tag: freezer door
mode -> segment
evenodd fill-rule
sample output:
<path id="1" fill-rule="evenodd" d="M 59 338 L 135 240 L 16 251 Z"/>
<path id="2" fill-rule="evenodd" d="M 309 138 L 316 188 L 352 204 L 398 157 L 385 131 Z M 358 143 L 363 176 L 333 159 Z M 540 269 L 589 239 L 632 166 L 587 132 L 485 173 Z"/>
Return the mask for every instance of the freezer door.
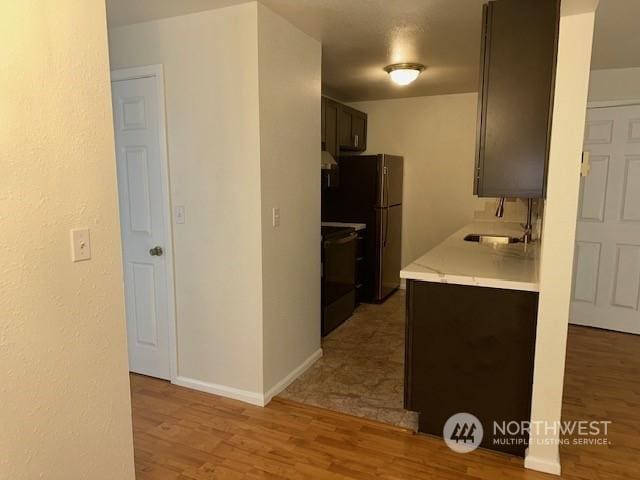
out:
<path id="1" fill-rule="evenodd" d="M 402 206 L 399 205 L 391 207 L 377 210 L 377 239 L 376 246 L 377 260 L 375 292 L 376 301 L 381 301 L 398 288 L 400 284 L 401 252 Z"/>
<path id="2" fill-rule="evenodd" d="M 403 185 L 403 157 L 388 155 L 380 155 L 379 166 L 379 174 L 378 178 L 380 183 L 378 190 L 380 193 L 378 207 L 384 208 L 390 206 L 399 205 L 402 203 Z"/>

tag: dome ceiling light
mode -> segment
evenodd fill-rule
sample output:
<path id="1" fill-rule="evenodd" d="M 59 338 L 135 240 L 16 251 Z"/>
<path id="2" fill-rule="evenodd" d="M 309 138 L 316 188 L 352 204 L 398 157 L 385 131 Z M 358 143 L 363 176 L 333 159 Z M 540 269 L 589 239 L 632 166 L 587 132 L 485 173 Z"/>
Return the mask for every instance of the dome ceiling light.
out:
<path id="1" fill-rule="evenodd" d="M 422 71 L 425 70 L 425 66 L 418 63 L 400 63 L 387 66 L 384 69 L 389 75 L 392 81 L 398 85 L 405 86 L 415 81 Z"/>

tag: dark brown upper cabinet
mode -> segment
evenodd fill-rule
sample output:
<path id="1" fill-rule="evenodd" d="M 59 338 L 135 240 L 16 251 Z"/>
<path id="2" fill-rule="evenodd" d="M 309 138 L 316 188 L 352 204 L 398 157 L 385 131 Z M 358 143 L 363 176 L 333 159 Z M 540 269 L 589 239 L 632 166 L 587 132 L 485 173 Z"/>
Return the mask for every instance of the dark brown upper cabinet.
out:
<path id="1" fill-rule="evenodd" d="M 356 110 L 352 110 L 352 133 L 354 140 L 355 151 L 366 151 L 366 146 L 367 118 L 367 114 L 360 112 Z"/>
<path id="2" fill-rule="evenodd" d="M 478 115 L 474 193 L 480 197 L 503 197 L 540 198 L 545 196 L 551 125 L 559 24 L 559 0 L 494 0 L 484 6 Z"/>
<path id="3" fill-rule="evenodd" d="M 321 133 L 322 142 L 321 149 L 330 153 L 334 158 L 339 155 L 338 134 L 338 120 L 340 105 L 336 102 L 323 96 L 321 102 L 322 122 L 322 135 Z"/>
<path id="4" fill-rule="evenodd" d="M 344 151 L 351 151 L 362 152 L 366 150 L 367 118 L 367 114 L 344 105 L 341 105 L 339 120 L 340 142 L 340 149 Z"/>
<path id="5" fill-rule="evenodd" d="M 339 145 L 341 149 L 345 150 L 349 150 L 355 146 L 355 142 L 354 138 L 352 134 L 352 116 L 350 112 L 345 107 L 341 107 L 339 113 Z"/>
<path id="6" fill-rule="evenodd" d="M 367 114 L 347 106 L 325 97 L 322 97 L 321 103 L 322 127 L 322 149 L 327 151 L 336 157 L 339 155 L 340 151 L 361 152 L 366 151 L 367 129 Z"/>

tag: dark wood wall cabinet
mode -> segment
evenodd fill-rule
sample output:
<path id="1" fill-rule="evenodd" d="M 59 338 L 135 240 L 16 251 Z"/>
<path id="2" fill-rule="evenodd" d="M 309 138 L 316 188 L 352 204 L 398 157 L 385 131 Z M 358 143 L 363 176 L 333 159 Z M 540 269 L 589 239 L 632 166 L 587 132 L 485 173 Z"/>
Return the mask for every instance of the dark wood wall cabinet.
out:
<path id="1" fill-rule="evenodd" d="M 530 421 L 538 293 L 532 292 L 407 280 L 407 312 L 405 362 L 405 408 L 419 413 L 419 432 L 442 436 L 445 422 L 454 414 L 465 412 L 475 415 L 483 425 L 484 435 L 481 447 L 523 456 L 528 442 L 528 435 L 515 435 L 505 442 L 494 436 L 493 422 Z"/>
<path id="2" fill-rule="evenodd" d="M 362 152 L 366 150 L 367 132 L 367 114 L 337 102 L 326 97 L 322 97 L 321 102 L 322 120 L 321 118 L 322 131 L 321 138 L 322 144 L 321 148 L 336 157 L 342 152 Z"/>
<path id="3" fill-rule="evenodd" d="M 536 198 L 545 197 L 547 165 L 548 161 L 560 13 L 558 0 L 493 0 L 484 6 L 478 115 L 474 194 L 483 197 L 505 197 Z"/>

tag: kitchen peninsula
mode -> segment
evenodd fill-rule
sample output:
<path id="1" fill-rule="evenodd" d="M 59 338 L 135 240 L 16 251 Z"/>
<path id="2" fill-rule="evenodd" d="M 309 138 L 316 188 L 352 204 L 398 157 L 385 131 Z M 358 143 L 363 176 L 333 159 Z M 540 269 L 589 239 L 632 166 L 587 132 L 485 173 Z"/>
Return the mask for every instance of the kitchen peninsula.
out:
<path id="1" fill-rule="evenodd" d="M 407 310 L 405 380 L 405 408 L 419 413 L 419 431 L 441 436 L 445 422 L 453 414 L 467 412 L 477 416 L 484 426 L 483 447 L 523 456 L 528 438 L 524 435 L 514 436 L 508 444 L 494 442 L 493 422 L 528 421 L 530 417 L 538 293 L 538 243 L 521 243 L 522 229 L 519 224 L 499 222 L 478 222 L 466 226 L 401 271 L 401 277 L 407 281 Z"/>

